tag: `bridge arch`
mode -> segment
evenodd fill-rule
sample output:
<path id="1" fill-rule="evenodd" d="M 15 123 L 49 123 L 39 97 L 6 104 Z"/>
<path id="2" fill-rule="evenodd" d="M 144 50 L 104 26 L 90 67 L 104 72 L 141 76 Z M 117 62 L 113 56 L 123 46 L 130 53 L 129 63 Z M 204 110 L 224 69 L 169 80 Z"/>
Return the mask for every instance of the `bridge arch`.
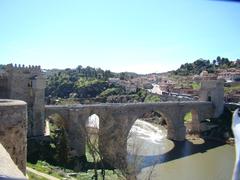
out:
<path id="1" fill-rule="evenodd" d="M 86 154 L 86 158 L 88 162 L 93 162 L 95 163 L 101 161 L 101 156 L 99 150 L 98 141 L 99 143 L 99 123 L 100 119 L 99 115 L 98 115 L 94 113 L 89 116 L 85 123 L 85 128 L 84 133 L 85 131 L 85 137 L 86 143 L 85 145 L 86 151 L 89 155 Z"/>
<path id="2" fill-rule="evenodd" d="M 113 166 L 121 169 L 125 169 L 127 165 L 127 143 L 128 137 L 130 130 L 137 119 L 142 118 L 147 113 L 156 112 L 162 116 L 166 121 L 167 125 L 167 129 L 170 129 L 172 134 L 170 134 L 172 138 L 178 137 L 178 134 L 175 137 L 175 133 L 178 133 L 178 130 L 176 127 L 182 128 L 183 136 L 181 133 L 180 136 L 181 138 L 185 139 L 185 128 L 183 122 L 183 117 L 182 122 L 178 127 L 177 121 L 171 118 L 177 115 L 176 114 L 172 115 L 169 113 L 169 108 L 165 108 L 160 106 L 156 104 L 152 105 L 146 104 L 148 105 L 141 104 L 138 107 L 135 103 L 135 106 L 130 106 L 126 107 L 122 106 L 117 108 L 112 107 L 107 116 L 108 121 L 104 121 L 104 125 L 107 125 L 102 129 L 100 125 L 100 132 L 101 130 L 105 133 L 100 133 L 100 143 L 105 145 L 101 147 L 104 159 L 108 162 L 110 162 Z M 169 132 L 167 136 L 169 138 Z"/>
<path id="3" fill-rule="evenodd" d="M 128 135 L 126 140 L 127 142 L 127 154 L 128 152 L 127 158 L 128 170 L 130 170 L 137 171 L 140 166 L 142 160 L 141 156 L 145 156 L 150 154 L 153 155 L 158 155 L 164 153 L 166 153 L 166 149 L 163 148 L 162 144 L 165 144 L 168 140 L 166 139 L 167 133 L 167 119 L 161 111 L 157 111 L 151 110 L 148 112 L 146 112 L 138 116 L 137 119 L 133 119 L 131 122 L 132 125 L 128 131 Z M 158 127 L 156 127 L 157 124 L 162 125 L 164 124 L 164 126 Z M 149 149 L 149 145 L 156 148 L 153 148 Z M 137 173 L 136 172 L 130 172 L 128 173 L 135 174 Z"/>

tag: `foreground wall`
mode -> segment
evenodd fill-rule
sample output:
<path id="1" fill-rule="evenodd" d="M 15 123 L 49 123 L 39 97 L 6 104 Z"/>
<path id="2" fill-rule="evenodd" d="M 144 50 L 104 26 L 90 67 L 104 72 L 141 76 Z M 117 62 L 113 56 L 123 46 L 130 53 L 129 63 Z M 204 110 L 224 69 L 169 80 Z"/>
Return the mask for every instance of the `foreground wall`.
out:
<path id="1" fill-rule="evenodd" d="M 0 179 L 12 179 L 21 180 L 25 180 L 27 179 L 23 174 L 18 168 L 11 158 L 9 154 L 6 150 L 2 145 L 0 142 Z"/>
<path id="2" fill-rule="evenodd" d="M 25 102 L 17 100 L 12 100 L 0 99 L 0 142 L 10 155 L 13 161 L 24 174 L 26 173 L 26 151 L 27 143 L 26 139 L 27 135 L 27 106 Z"/>

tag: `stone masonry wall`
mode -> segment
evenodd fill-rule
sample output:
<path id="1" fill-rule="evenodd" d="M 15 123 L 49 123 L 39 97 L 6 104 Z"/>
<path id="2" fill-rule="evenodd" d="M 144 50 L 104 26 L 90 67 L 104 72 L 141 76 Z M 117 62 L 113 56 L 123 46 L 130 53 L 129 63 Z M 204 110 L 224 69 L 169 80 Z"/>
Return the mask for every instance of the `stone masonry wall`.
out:
<path id="1" fill-rule="evenodd" d="M 4 67 L 4 70 L 0 74 L 0 98 L 5 99 L 14 99 L 21 100 L 27 102 L 28 108 L 28 137 L 37 136 L 43 136 L 45 128 L 44 113 L 44 109 L 45 101 L 44 103 L 45 93 L 45 86 L 46 80 L 40 67 L 41 66 L 32 66 L 26 67 L 23 65 L 16 66 L 9 64 Z"/>
<path id="2" fill-rule="evenodd" d="M 27 143 L 26 139 L 27 135 L 27 106 L 25 102 L 18 100 L 0 99 L 0 142 L 8 152 L 14 162 L 18 167 L 25 175 L 26 171 L 26 153 Z"/>
<path id="3" fill-rule="evenodd" d="M 199 97 L 200 101 L 208 101 L 212 102 L 215 108 L 214 115 L 213 117 L 216 118 L 220 116 L 222 114 L 224 106 L 224 83 L 221 79 L 219 80 L 214 80 L 202 81 L 201 83 L 201 87 Z"/>

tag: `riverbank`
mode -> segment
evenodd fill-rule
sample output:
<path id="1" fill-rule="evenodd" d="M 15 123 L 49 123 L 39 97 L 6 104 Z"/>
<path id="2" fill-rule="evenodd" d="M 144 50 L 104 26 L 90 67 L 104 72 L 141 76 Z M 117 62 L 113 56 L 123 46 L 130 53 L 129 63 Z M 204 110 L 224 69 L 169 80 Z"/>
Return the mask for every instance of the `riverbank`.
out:
<path id="1" fill-rule="evenodd" d="M 27 170 L 47 179 L 56 179 L 66 179 L 83 180 L 87 180 L 92 179 L 93 176 L 94 178 L 94 170 L 89 170 L 85 172 L 77 172 L 73 170 L 69 169 L 65 169 L 61 167 L 57 166 L 50 165 L 49 163 L 43 161 L 39 161 L 35 164 L 29 163 L 27 165 Z M 124 179 L 124 177 L 120 175 L 117 171 L 107 170 L 105 170 L 105 179 L 108 180 L 115 180 Z M 99 177 L 97 178 L 101 179 L 102 177 L 100 176 L 101 172 L 101 170 L 98 170 Z M 30 180 L 35 180 L 34 178 L 30 178 Z"/>

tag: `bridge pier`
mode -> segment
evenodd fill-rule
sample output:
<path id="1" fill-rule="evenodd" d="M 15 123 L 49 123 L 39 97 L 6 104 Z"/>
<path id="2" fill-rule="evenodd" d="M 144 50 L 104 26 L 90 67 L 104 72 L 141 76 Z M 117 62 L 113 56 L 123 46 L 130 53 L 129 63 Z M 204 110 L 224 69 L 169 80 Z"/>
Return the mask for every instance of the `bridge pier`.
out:
<path id="1" fill-rule="evenodd" d="M 192 115 L 191 129 L 192 133 L 199 133 L 200 131 L 200 123 L 202 119 L 201 116 L 198 111 L 194 109 L 194 110 L 191 111 Z"/>
<path id="2" fill-rule="evenodd" d="M 99 149 L 104 162 L 112 166 L 113 167 L 118 168 L 123 170 L 126 169 L 127 165 L 127 158 L 126 160 L 127 154 L 127 136 L 126 129 L 125 125 L 127 124 L 127 118 L 120 115 L 121 116 L 116 116 L 113 114 L 108 114 L 104 119 L 100 119 L 102 120 L 102 124 L 104 124 L 104 127 L 101 127 L 101 123 L 100 122 L 99 137 Z"/>
<path id="3" fill-rule="evenodd" d="M 167 113 L 165 113 L 167 120 L 167 127 L 168 131 L 167 138 L 172 140 L 179 141 L 183 141 L 185 140 L 186 132 L 186 128 L 184 124 L 184 121 L 185 111 L 182 105 L 180 103 L 178 107 L 172 107 L 172 110 Z"/>
<path id="4" fill-rule="evenodd" d="M 183 141 L 185 140 L 186 132 L 186 127 L 184 126 L 180 126 L 178 127 L 168 127 L 168 131 L 167 138 L 171 140 L 179 141 Z"/>
<path id="5" fill-rule="evenodd" d="M 73 154 L 77 153 L 75 154 L 79 157 L 86 155 L 85 154 L 86 134 L 85 129 L 85 120 L 87 120 L 88 116 L 83 114 L 82 111 L 81 111 L 74 109 L 70 109 L 69 112 L 69 116 L 68 120 L 69 122 L 67 127 L 66 127 L 68 138 L 69 143 L 70 147 L 74 149 L 75 153 L 74 151 Z M 78 119 L 80 119 L 85 119 L 82 121 Z"/>

